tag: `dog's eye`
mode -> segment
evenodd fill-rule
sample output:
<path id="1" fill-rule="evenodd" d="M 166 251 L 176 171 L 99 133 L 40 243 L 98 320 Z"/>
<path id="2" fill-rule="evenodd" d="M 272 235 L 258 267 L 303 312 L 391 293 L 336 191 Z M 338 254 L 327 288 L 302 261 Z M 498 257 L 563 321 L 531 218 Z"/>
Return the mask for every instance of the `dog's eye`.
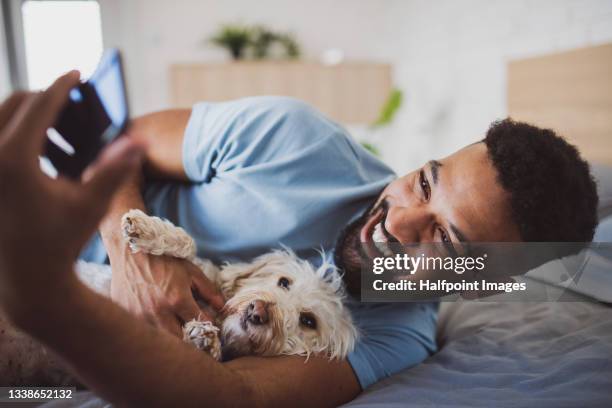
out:
<path id="1" fill-rule="evenodd" d="M 285 277 L 281 277 L 278 282 L 278 286 L 288 290 L 290 285 L 290 281 L 286 278 Z"/>
<path id="2" fill-rule="evenodd" d="M 311 329 L 316 329 L 317 327 L 317 322 L 315 316 L 310 313 L 301 313 L 299 318 L 300 320 L 300 324 Z"/>

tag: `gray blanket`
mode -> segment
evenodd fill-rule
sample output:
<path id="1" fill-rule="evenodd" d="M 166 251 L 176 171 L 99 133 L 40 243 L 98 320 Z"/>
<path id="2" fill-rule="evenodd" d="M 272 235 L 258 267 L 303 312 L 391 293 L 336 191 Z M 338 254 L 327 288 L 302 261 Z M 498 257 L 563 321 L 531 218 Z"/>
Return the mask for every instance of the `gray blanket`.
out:
<path id="1" fill-rule="evenodd" d="M 420 366 L 405 371 L 374 386 L 345 407 L 458 407 L 612 407 L 612 309 L 601 304 L 585 302 L 547 303 L 491 303 L 461 302 L 443 304 L 440 316 L 439 333 L 440 351 Z"/>

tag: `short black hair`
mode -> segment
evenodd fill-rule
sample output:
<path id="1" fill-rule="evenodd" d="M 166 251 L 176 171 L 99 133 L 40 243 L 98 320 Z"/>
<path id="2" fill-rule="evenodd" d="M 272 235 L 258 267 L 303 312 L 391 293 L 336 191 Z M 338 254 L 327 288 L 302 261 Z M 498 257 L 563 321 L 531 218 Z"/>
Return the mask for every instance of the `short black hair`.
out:
<path id="1" fill-rule="evenodd" d="M 489 157 L 498 173 L 498 179 L 505 190 L 509 193 L 512 220 L 517 224 L 522 240 L 526 242 L 588 242 L 592 240 L 597 222 L 598 197 L 595 182 L 590 172 L 588 163 L 582 159 L 577 149 L 550 129 L 544 129 L 508 118 L 492 123 L 483 141 L 486 145 Z"/>

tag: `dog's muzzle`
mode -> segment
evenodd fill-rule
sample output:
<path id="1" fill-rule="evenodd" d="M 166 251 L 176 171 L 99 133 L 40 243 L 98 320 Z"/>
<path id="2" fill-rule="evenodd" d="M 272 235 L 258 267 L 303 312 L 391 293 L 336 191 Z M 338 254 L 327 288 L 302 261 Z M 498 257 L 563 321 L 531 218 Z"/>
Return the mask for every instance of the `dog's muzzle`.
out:
<path id="1" fill-rule="evenodd" d="M 264 301 L 260 300 L 253 300 L 248 306 L 246 310 L 246 319 L 250 324 L 257 325 L 264 325 L 269 322 L 268 303 Z"/>

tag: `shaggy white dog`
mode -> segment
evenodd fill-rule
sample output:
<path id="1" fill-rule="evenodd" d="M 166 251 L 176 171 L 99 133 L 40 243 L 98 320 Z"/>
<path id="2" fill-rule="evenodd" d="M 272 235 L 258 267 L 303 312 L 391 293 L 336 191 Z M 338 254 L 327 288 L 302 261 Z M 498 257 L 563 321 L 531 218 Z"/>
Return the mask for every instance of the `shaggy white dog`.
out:
<path id="1" fill-rule="evenodd" d="M 122 217 L 123 236 L 133 252 L 144 252 L 155 255 L 163 255 L 186 259 L 197 265 L 208 278 L 217 285 L 228 302 L 215 324 L 196 320 L 187 323 L 184 327 L 184 339 L 199 348 L 208 352 L 216 359 L 246 355 L 300 355 L 307 356 L 314 353 L 327 355 L 331 359 L 345 357 L 353 348 L 357 333 L 349 313 L 343 304 L 343 293 L 341 279 L 334 267 L 323 259 L 322 265 L 316 269 L 309 263 L 296 257 L 290 250 L 277 250 L 256 258 L 253 262 L 228 264 L 218 267 L 209 261 L 197 258 L 195 242 L 183 229 L 157 217 L 148 216 L 139 210 L 131 210 Z M 110 288 L 110 271 L 108 267 L 79 262 L 77 266 L 78 274 L 85 283 L 99 292 L 108 295 Z"/>

